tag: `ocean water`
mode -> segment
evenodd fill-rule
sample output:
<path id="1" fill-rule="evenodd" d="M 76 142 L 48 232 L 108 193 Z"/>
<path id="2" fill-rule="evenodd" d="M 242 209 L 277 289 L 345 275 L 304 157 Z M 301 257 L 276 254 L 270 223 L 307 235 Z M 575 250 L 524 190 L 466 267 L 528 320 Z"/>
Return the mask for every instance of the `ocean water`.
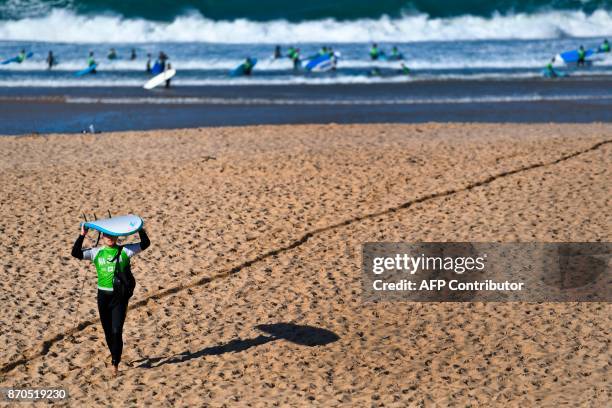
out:
<path id="1" fill-rule="evenodd" d="M 353 0 L 327 1 L 311 0 L 301 5 L 277 0 L 252 1 L 238 0 L 125 1 L 115 0 L 0 0 L 0 60 L 11 58 L 22 49 L 33 52 L 33 57 L 20 64 L 0 65 L 0 88 L 20 94 L 24 88 L 47 89 L 140 88 L 150 77 L 144 72 L 148 53 L 154 58 L 161 50 L 169 55 L 172 66 L 178 72 L 172 83 L 174 88 L 228 86 L 287 86 L 383 84 L 434 82 L 453 84 L 457 81 L 510 81 L 541 80 L 541 70 L 554 55 L 583 45 L 587 48 L 597 47 L 605 37 L 612 37 L 612 0 L 552 0 L 443 1 Z M 314 55 L 322 45 L 332 47 L 340 55 L 334 72 L 312 73 L 302 69 L 294 70 L 288 58 L 272 59 L 274 45 L 281 45 L 284 54 L 290 45 L 299 47 L 303 57 Z M 605 81 L 612 78 L 612 55 L 608 54 L 587 68 L 558 67 L 573 79 Z M 367 53 L 372 42 L 377 42 L 386 53 L 395 45 L 404 55 L 403 63 L 412 71 L 409 75 L 402 74 L 400 61 L 371 61 Z M 230 77 L 228 73 L 247 57 L 257 58 L 258 62 L 250 77 Z M 507 92 L 476 97 L 539 101 L 540 95 Z M 76 78 L 73 73 L 84 68 L 90 50 L 99 64 L 97 74 Z M 560 93 L 546 98 L 589 98 L 589 92 L 563 93 L 563 86 L 556 86 Z M 59 64 L 49 71 L 45 61 L 48 51 L 52 50 Z M 113 61 L 105 58 L 110 48 L 116 48 L 119 58 Z M 129 56 L 133 49 L 137 56 L 133 61 Z M 457 95 L 459 101 L 472 95 Z"/>
<path id="2" fill-rule="evenodd" d="M 0 4 L 0 19 L 4 20 L 43 16 L 54 10 L 69 10 L 82 15 L 92 15 L 113 13 L 128 18 L 140 18 L 156 21 L 171 21 L 175 17 L 186 12 L 196 12 L 215 20 L 249 19 L 255 21 L 266 21 L 284 19 L 294 22 L 332 18 L 339 20 L 351 20 L 389 16 L 394 18 L 409 13 L 422 13 L 435 18 L 470 15 L 486 17 L 496 13 L 522 13 L 531 14 L 546 10 L 577 10 L 588 13 L 601 9 L 609 8 L 612 3 L 608 0 L 464 0 L 377 0 L 310 0 L 302 2 L 289 2 L 282 0 L 180 0 L 167 1 L 131 0 L 2 0 Z"/>
<path id="3" fill-rule="evenodd" d="M 0 87 L 87 87 L 106 86 L 139 87 L 149 78 L 145 71 L 147 55 L 151 53 L 153 61 L 160 49 L 169 55 L 171 64 L 178 72 L 173 84 L 177 86 L 224 85 L 344 84 L 467 79 L 488 79 L 539 78 L 543 67 L 555 53 L 581 45 L 597 46 L 599 38 L 566 38 L 531 40 L 470 40 L 447 42 L 426 41 L 403 43 L 379 43 L 381 48 L 389 50 L 396 45 L 404 55 L 404 63 L 412 70 L 410 75 L 401 74 L 401 61 L 370 61 L 368 54 L 369 43 L 324 43 L 340 53 L 336 72 L 312 73 L 302 69 L 294 70 L 289 58 L 272 59 L 274 46 L 267 44 L 223 44 L 194 42 L 73 44 L 69 43 L 0 41 L 0 58 L 9 58 L 23 48 L 34 53 L 33 57 L 20 64 L 0 65 Z M 608 56 L 587 69 L 561 69 L 576 77 L 612 76 L 612 57 Z M 247 56 L 259 58 L 251 77 L 229 77 L 229 71 L 238 65 Z M 99 65 L 97 74 L 78 78 L 74 76 L 75 72 L 85 67 L 89 51 L 93 51 Z M 312 43 L 297 43 L 303 55 L 314 55 L 320 46 Z M 45 59 L 49 51 L 53 51 L 59 64 L 49 71 Z M 111 47 L 116 49 L 120 59 L 111 61 L 105 57 Z M 131 49 L 136 51 L 136 60 L 130 60 Z M 373 69 L 378 69 L 380 75 L 372 76 Z"/>

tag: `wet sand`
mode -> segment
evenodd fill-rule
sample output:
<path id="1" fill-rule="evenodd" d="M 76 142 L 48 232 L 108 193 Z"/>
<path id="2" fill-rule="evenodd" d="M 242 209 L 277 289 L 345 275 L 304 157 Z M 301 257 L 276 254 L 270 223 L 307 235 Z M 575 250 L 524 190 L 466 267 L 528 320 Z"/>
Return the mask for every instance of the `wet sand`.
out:
<path id="1" fill-rule="evenodd" d="M 203 127 L 277 124 L 380 123 L 468 122 L 491 123 L 573 123 L 612 122 L 610 86 L 610 78 L 593 76 L 586 78 L 492 80 L 452 80 L 436 81 L 418 80 L 402 83 L 311 85 L 273 85 L 183 86 L 148 91 L 137 87 L 22 87 L 0 88 L 0 134 L 57 133 L 79 133 L 93 124 L 95 129 L 101 131 L 152 130 Z"/>
<path id="2" fill-rule="evenodd" d="M 489 241 L 512 242 L 611 241 L 612 126 L 608 124 L 574 125 L 424 124 L 420 125 L 328 125 L 235 127 L 88 135 L 0 137 L 1 171 L 0 263 L 2 269 L 0 335 L 0 386 L 65 386 L 71 392 L 70 406 L 99 404 L 173 406 L 213 405 L 438 406 L 533 406 L 572 405 L 603 406 L 610 401 L 609 360 L 610 304 L 601 303 L 364 303 L 361 299 L 361 244 L 370 241 Z M 83 212 L 103 216 L 109 208 L 114 215 L 133 212 L 144 217 L 153 246 L 132 260 L 138 284 L 125 325 L 125 350 L 119 379 L 113 379 L 95 304 L 96 281 L 93 265 L 69 257 Z"/>

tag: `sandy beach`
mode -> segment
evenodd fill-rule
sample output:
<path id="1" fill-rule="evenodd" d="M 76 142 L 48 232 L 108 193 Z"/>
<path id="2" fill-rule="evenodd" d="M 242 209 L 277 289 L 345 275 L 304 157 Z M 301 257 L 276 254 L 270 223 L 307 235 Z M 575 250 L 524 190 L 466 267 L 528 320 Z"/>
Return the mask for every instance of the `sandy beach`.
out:
<path id="1" fill-rule="evenodd" d="M 3 277 L 0 281 L 0 387 L 66 387 L 71 395 L 65 405 L 240 406 L 605 406 L 612 399 L 609 378 L 611 307 L 606 303 L 364 303 L 361 297 L 361 247 L 364 242 L 472 241 L 523 242 L 612 241 L 611 203 L 612 167 L 612 124 L 445 124 L 306 125 L 230 127 L 74 135 L 0 137 L 0 263 Z M 104 217 L 109 209 L 114 214 L 136 213 L 143 218 L 153 246 L 133 259 L 132 267 L 138 283 L 124 329 L 125 350 L 118 380 L 110 377 L 110 360 L 97 314 L 95 268 L 89 263 L 71 258 L 70 253 L 83 213 Z"/>

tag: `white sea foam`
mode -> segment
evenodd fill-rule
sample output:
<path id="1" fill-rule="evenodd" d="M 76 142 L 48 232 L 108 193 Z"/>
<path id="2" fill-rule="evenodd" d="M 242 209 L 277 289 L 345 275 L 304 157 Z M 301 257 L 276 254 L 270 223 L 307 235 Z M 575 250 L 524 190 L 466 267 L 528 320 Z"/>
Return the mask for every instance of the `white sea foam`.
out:
<path id="1" fill-rule="evenodd" d="M 501 55 L 489 55 L 485 57 L 463 59 L 458 56 L 445 56 L 428 59 L 421 58 L 417 59 L 408 58 L 404 63 L 413 70 L 452 70 L 475 69 L 541 69 L 546 61 L 545 57 L 521 56 L 507 56 Z M 241 61 L 237 59 L 179 59 L 171 59 L 173 67 L 179 71 L 192 70 L 207 71 L 211 70 L 230 71 Z M 401 61 L 376 61 L 353 59 L 342 59 L 338 61 L 338 69 L 371 69 L 375 67 L 387 69 L 401 69 Z M 121 60 L 110 62 L 103 60 L 99 64 L 98 71 L 117 72 L 127 71 L 144 72 L 144 60 L 135 61 Z M 43 56 L 35 56 L 20 64 L 11 64 L 0 66 L 0 71 L 47 71 L 47 65 Z M 287 59 L 278 60 L 262 59 L 256 64 L 255 71 L 284 71 L 288 74 L 292 72 L 292 63 Z M 60 60 L 58 65 L 53 68 L 54 72 L 62 71 L 73 72 L 83 69 L 86 65 L 83 58 L 71 60 Z M 595 62 L 594 67 L 612 67 L 612 55 Z M 563 63 L 558 64 L 563 67 Z"/>
<path id="2" fill-rule="evenodd" d="M 148 21 L 143 19 L 126 19 L 119 16 L 107 15 L 84 16 L 62 9 L 53 9 L 47 16 L 0 21 L 0 39 L 11 40 L 87 43 L 200 42 L 223 43 L 277 43 L 332 42 L 337 43 L 379 41 L 401 42 L 420 41 L 444 41 L 486 39 L 522 39 L 559 38 L 564 36 L 585 37 L 612 36 L 612 11 L 598 10 L 590 14 L 579 11 L 549 11 L 532 14 L 519 13 L 502 15 L 498 14 L 488 18 L 467 15 L 449 18 L 431 18 L 424 14 L 407 14 L 400 18 L 363 19 L 351 21 L 338 21 L 330 19 L 293 23 L 283 20 L 256 22 L 244 19 L 228 21 L 215 21 L 194 13 L 178 17 L 169 23 Z"/>
<path id="3" fill-rule="evenodd" d="M 352 99 L 348 100 L 328 99 L 294 99 L 250 98 L 229 98 L 195 97 L 168 98 L 152 97 L 125 97 L 113 98 L 105 97 L 101 98 L 83 97 L 66 97 L 64 102 L 78 104 L 179 104 L 246 105 L 329 105 L 333 106 L 344 105 L 352 106 L 357 105 L 402 105 L 425 104 L 451 104 L 484 103 L 530 102 L 539 101 L 568 101 L 581 100 L 610 99 L 610 97 L 587 95 L 551 95 L 529 94 L 527 95 L 505 96 L 455 97 L 410 98 L 394 99 Z"/>
<path id="4" fill-rule="evenodd" d="M 256 85 L 277 86 L 302 85 L 366 84 L 406 83 L 410 82 L 462 80 L 466 81 L 489 80 L 507 80 L 534 79 L 541 78 L 541 72 L 539 71 L 505 74 L 507 73 L 453 74 L 418 74 L 410 76 L 398 75 L 394 76 L 372 77 L 364 75 L 347 75 L 325 76 L 316 75 L 308 76 L 299 76 L 284 78 L 275 77 L 269 78 L 263 77 L 215 78 L 180 77 L 180 71 L 172 82 L 173 86 L 181 87 L 194 86 L 243 86 Z M 145 81 L 144 76 L 141 80 L 133 78 L 92 77 L 80 78 L 49 78 L 32 77 L 28 78 L 22 78 L 0 79 L 0 88 L 23 87 L 45 87 L 54 88 L 77 87 L 87 88 L 104 87 L 142 87 Z M 583 80 L 595 80 L 612 76 L 612 71 L 591 70 L 571 73 L 571 77 L 579 77 Z"/>

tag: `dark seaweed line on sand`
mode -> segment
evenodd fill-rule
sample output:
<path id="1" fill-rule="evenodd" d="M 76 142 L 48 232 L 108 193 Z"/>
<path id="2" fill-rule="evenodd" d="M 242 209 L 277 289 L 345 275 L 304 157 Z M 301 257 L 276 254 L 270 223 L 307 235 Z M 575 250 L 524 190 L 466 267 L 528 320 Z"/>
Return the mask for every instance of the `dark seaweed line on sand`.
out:
<path id="1" fill-rule="evenodd" d="M 300 238 L 285 246 L 271 250 L 215 276 L 202 278 L 190 284 L 178 286 L 164 290 L 133 303 L 130 309 L 136 309 L 146 306 L 149 301 L 161 299 L 187 289 L 208 284 L 213 280 L 222 279 L 239 272 L 255 264 L 296 248 L 304 244 L 316 235 L 345 226 L 378 217 L 391 214 L 414 205 L 439 198 L 451 196 L 458 193 L 469 191 L 482 186 L 490 184 L 496 180 L 534 169 L 555 165 L 598 149 L 604 145 L 612 143 L 612 140 L 604 140 L 588 148 L 561 157 L 551 162 L 541 162 L 502 172 L 488 177 L 482 180 L 471 183 L 464 187 L 425 195 L 384 210 L 352 218 L 324 227 L 319 228 L 304 234 Z M 47 354 L 52 346 L 65 338 L 72 337 L 77 333 L 94 324 L 94 320 L 88 320 L 65 332 L 56 335 L 44 341 L 39 351 L 23 357 L 7 364 L 0 369 L 0 373 L 4 374 L 37 358 Z"/>

